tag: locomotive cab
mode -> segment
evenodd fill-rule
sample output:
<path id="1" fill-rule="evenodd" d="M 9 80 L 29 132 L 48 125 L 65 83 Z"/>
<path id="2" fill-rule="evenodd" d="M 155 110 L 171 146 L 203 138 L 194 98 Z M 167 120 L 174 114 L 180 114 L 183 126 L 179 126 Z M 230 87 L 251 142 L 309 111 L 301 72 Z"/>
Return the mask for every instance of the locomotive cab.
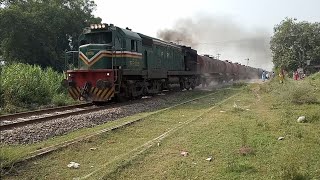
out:
<path id="1" fill-rule="evenodd" d="M 67 79 L 65 83 L 68 87 L 70 95 L 76 100 L 97 101 L 107 101 L 114 97 L 116 92 L 120 90 L 120 79 L 123 69 L 133 69 L 137 70 L 145 68 L 145 64 L 141 61 L 142 55 L 139 51 L 141 48 L 141 40 L 140 36 L 129 29 L 123 29 L 116 27 L 111 24 L 96 24 L 89 27 L 91 28 L 85 28 L 82 34 L 79 38 L 80 46 L 79 45 L 78 67 L 73 68 L 68 68 L 67 75 Z"/>

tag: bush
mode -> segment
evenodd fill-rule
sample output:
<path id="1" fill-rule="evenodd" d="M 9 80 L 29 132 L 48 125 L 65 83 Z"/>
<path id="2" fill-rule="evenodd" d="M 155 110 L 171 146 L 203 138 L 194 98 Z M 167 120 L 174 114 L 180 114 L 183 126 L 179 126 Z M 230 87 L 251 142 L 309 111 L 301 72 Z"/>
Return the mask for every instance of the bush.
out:
<path id="1" fill-rule="evenodd" d="M 263 92 L 270 93 L 274 96 L 278 98 L 281 103 L 305 104 L 314 104 L 319 103 L 318 97 L 315 95 L 317 94 L 319 89 L 316 87 L 319 85 L 313 85 L 310 81 L 311 77 L 302 81 L 294 81 L 291 79 L 287 79 L 284 84 L 280 84 L 280 83 L 276 81 L 272 81 L 261 86 L 261 89 Z"/>
<path id="2" fill-rule="evenodd" d="M 291 102 L 297 104 L 311 104 L 318 103 L 318 101 L 313 92 L 314 92 L 313 88 L 309 85 L 304 85 L 306 86 L 297 86 L 292 89 L 291 87 L 291 92 L 289 92 L 291 96 L 289 96 Z"/>
<path id="3" fill-rule="evenodd" d="M 53 104 L 56 106 L 64 106 L 70 104 L 72 104 L 73 100 L 66 94 L 62 93 L 60 94 L 54 94 L 52 101 L 52 105 Z"/>
<path id="4" fill-rule="evenodd" d="M 17 107 L 16 109 L 23 108 L 34 108 L 43 105 L 47 105 L 51 103 L 56 100 L 55 96 L 62 94 L 67 95 L 65 91 L 60 84 L 63 78 L 63 74 L 54 71 L 50 68 L 43 70 L 38 66 L 34 65 L 30 65 L 18 63 L 4 66 L 2 70 L 2 74 L 0 80 L 2 92 L 3 102 L 4 107 L 11 112 Z M 67 98 L 63 98 L 66 100 Z"/>

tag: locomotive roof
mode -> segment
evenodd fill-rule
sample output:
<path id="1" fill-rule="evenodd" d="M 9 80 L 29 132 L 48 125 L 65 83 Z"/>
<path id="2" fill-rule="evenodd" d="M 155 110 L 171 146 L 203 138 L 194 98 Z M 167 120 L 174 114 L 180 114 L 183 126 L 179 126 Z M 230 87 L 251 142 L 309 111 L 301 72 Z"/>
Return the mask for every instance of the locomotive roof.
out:
<path id="1" fill-rule="evenodd" d="M 134 39 L 141 40 L 141 38 L 138 33 L 134 32 L 130 30 L 119 28 L 120 29 L 124 32 L 125 35 L 129 37 Z"/>
<path id="2" fill-rule="evenodd" d="M 154 42 L 152 43 L 163 45 L 169 46 L 181 49 L 182 46 L 169 42 L 165 41 L 155 38 L 139 33 L 137 34 L 139 34 L 141 38 L 145 38 L 150 39 Z"/>

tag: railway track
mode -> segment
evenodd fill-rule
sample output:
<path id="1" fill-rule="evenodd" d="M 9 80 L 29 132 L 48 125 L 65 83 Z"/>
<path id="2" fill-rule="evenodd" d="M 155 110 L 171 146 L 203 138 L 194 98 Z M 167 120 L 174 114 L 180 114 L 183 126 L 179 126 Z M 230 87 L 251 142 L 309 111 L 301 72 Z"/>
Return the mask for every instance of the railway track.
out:
<path id="1" fill-rule="evenodd" d="M 82 104 L 74 105 L 58 107 L 56 108 L 51 108 L 33 111 L 24 112 L 20 113 L 13 114 L 0 116 L 0 131 L 3 130 L 8 130 L 17 127 L 24 126 L 30 124 L 42 122 L 47 121 L 54 119 L 65 117 L 78 114 L 91 112 L 100 110 L 106 108 L 103 106 L 95 106 L 94 104 L 90 103 L 84 103 Z"/>
<path id="2" fill-rule="evenodd" d="M 17 165 L 21 164 L 51 153 L 71 145 L 77 143 L 87 140 L 103 133 L 109 132 L 118 129 L 129 126 L 138 122 L 148 117 L 171 109 L 191 102 L 208 97 L 216 93 L 215 91 L 215 93 L 211 93 L 207 95 L 196 98 L 189 100 L 183 102 L 163 109 L 153 112 L 143 117 L 135 119 L 136 120 L 129 121 L 119 124 L 115 126 L 100 130 L 87 135 L 77 137 L 71 140 L 65 141 L 61 143 L 43 148 L 32 152 L 26 157 L 15 162 L 14 164 Z M 169 134 L 171 134 L 171 131 L 176 131 L 176 130 L 181 128 L 179 124 L 179 127 L 174 128 L 165 133 L 158 138 L 151 140 L 152 144 L 155 140 L 158 140 L 164 138 Z M 4 167 L 1 169 L 6 171 L 5 172 L 9 173 L 11 168 L 14 166 L 10 167 L 6 166 L 8 167 Z M 228 98 L 224 100 L 217 104 L 221 104 L 233 97 L 236 95 L 233 95 Z M 205 113 L 209 112 L 211 110 L 217 106 L 215 105 L 206 112 Z M 203 115 L 203 114 L 198 117 L 197 118 L 192 120 L 193 121 L 197 119 Z M 189 124 L 190 122 L 185 123 Z M 186 124 L 184 123 L 183 123 L 184 126 Z"/>

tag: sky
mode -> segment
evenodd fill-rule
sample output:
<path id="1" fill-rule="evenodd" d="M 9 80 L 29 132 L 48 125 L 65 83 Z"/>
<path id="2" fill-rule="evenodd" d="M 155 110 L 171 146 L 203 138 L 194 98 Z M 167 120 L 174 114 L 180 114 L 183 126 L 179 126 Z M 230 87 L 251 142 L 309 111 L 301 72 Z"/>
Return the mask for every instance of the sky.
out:
<path id="1" fill-rule="evenodd" d="M 155 1 L 149 0 L 123 0 L 116 1 L 94 0 L 97 5 L 94 15 L 102 18 L 102 22 L 106 23 L 110 23 L 123 28 L 128 27 L 137 32 L 153 37 L 161 38 L 158 32 L 169 30 L 186 30 L 193 38 L 196 42 L 185 45 L 192 45 L 201 54 L 208 54 L 215 55 L 219 53 L 221 59 L 225 59 L 246 64 L 245 59 L 249 58 L 249 65 L 266 69 L 271 71 L 272 65 L 272 58 L 268 45 L 273 32 L 273 27 L 278 24 L 287 17 L 296 18 L 300 21 L 320 22 L 320 0 L 220 0 L 159 0 Z M 247 42 L 246 39 L 251 40 Z M 257 44 L 261 42 L 261 45 Z M 249 43 L 256 42 L 253 44 Z"/>

